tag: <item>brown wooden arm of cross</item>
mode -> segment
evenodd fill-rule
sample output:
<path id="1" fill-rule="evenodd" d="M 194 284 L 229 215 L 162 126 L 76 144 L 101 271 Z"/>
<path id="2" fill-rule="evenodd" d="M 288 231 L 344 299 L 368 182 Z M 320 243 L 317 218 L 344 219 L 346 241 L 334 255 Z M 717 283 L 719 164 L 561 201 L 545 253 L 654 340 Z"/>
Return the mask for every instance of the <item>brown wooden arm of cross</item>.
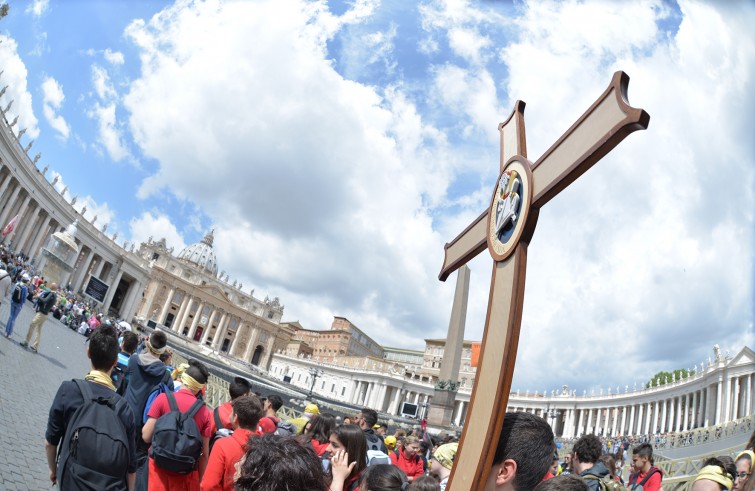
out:
<path id="1" fill-rule="evenodd" d="M 648 128 L 649 114 L 643 110 L 630 107 L 627 101 L 628 75 L 620 71 L 615 73 L 609 86 L 585 113 L 532 166 L 533 180 L 533 196 L 531 212 L 536 216 L 537 210 L 596 163 L 632 132 Z M 486 210 L 461 233 L 445 246 L 445 260 L 439 275 L 440 281 L 445 281 L 451 273 L 483 251 L 487 246 L 487 230 L 488 211 Z M 531 234 L 525 233 L 521 241 L 528 241 Z"/>

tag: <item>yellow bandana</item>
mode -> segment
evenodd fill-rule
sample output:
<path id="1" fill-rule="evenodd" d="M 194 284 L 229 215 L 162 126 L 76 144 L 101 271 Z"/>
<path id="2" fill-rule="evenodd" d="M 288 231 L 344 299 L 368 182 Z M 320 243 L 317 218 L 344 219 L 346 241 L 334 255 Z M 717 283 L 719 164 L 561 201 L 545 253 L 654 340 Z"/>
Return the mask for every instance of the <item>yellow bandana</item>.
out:
<path id="1" fill-rule="evenodd" d="M 710 466 L 703 467 L 695 479 L 695 481 L 702 480 L 708 480 L 713 481 L 723 486 L 728 490 L 731 491 L 734 483 L 730 476 L 720 467 L 716 465 L 708 465 Z"/>
<path id="2" fill-rule="evenodd" d="M 184 387 L 191 391 L 191 392 L 195 394 L 199 392 L 204 388 L 205 384 L 201 384 L 192 377 L 186 373 L 182 373 L 181 376 L 181 381 Z"/>
<path id="3" fill-rule="evenodd" d="M 151 353 L 158 357 L 166 351 L 167 347 L 165 346 L 161 348 L 157 349 L 152 346 L 149 340 L 145 341 L 145 345 Z"/>
<path id="4" fill-rule="evenodd" d="M 92 381 L 107 387 L 114 391 L 116 390 L 111 378 L 107 373 L 97 370 L 91 370 L 83 379 L 87 381 Z"/>
<path id="5" fill-rule="evenodd" d="M 736 456 L 735 462 L 739 461 L 741 457 L 749 457 L 750 461 L 750 473 L 752 473 L 755 469 L 755 452 L 754 452 L 750 450 L 745 450 L 741 452 Z"/>

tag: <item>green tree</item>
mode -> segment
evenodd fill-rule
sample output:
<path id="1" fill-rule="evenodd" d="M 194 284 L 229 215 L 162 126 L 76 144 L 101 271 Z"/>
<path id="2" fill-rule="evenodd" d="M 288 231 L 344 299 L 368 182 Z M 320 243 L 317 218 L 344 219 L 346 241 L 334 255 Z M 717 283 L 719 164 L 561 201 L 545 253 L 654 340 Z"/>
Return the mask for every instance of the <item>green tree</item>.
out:
<path id="1" fill-rule="evenodd" d="M 687 369 L 677 369 L 672 372 L 661 371 L 656 374 L 645 384 L 645 388 L 651 388 L 649 387 L 664 385 L 673 381 L 675 376 L 676 380 L 679 380 L 694 375 L 694 371 L 691 372 Z"/>
<path id="2" fill-rule="evenodd" d="M 10 6 L 6 3 L 2 3 L 4 4 L 0 5 L 0 19 L 3 18 L 8 15 L 10 8 Z"/>

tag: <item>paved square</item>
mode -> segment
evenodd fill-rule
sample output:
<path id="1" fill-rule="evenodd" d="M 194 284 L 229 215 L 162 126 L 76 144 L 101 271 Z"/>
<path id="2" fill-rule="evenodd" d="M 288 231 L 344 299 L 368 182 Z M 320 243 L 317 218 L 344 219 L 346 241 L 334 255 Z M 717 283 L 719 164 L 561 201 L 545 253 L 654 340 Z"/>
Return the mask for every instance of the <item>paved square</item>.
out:
<path id="1" fill-rule="evenodd" d="M 16 321 L 13 334 L 10 339 L 5 338 L 4 329 L 9 313 L 9 300 L 4 298 L 0 311 L 0 366 L 0 490 L 43 490 L 51 488 L 44 451 L 44 437 L 50 405 L 60 384 L 64 380 L 83 377 L 89 370 L 89 362 L 86 355 L 85 338 L 50 316 L 43 326 L 38 355 L 23 348 L 18 344 L 25 339 L 28 327 L 34 314 L 31 302 L 26 304 Z"/>

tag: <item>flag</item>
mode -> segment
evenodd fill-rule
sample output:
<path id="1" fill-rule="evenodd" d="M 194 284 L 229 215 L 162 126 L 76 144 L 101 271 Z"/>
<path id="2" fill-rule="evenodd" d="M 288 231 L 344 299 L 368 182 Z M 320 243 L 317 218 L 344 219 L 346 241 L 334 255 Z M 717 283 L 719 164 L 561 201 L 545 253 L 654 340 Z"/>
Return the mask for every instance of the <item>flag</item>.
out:
<path id="1" fill-rule="evenodd" d="M 17 213 L 3 229 L 2 231 L 2 235 L 3 237 L 7 237 L 15 228 L 19 219 L 19 217 Z"/>

